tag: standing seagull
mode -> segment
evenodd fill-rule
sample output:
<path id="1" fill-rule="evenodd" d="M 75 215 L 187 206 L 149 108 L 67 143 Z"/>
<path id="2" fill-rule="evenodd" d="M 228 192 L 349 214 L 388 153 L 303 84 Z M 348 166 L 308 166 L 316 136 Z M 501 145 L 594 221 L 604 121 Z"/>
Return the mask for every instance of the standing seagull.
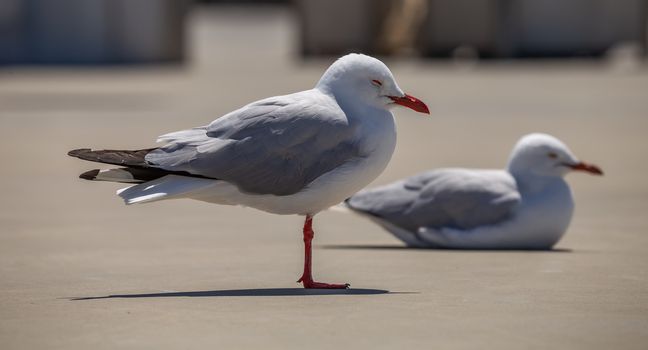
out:
<path id="1" fill-rule="evenodd" d="M 430 171 L 378 188 L 363 191 L 346 200 L 345 205 L 353 211 L 365 215 L 389 231 L 409 246 L 466 249 L 549 249 L 561 238 L 570 223 L 574 205 L 571 191 L 563 176 L 574 170 L 603 175 L 602 171 L 596 166 L 579 161 L 564 143 L 549 135 L 536 133 L 527 135 L 520 139 L 513 150 L 506 170 L 439 169 Z"/>
<path id="2" fill-rule="evenodd" d="M 127 204 L 142 203 L 168 199 L 187 198 L 218 204 L 242 205 L 281 215 L 296 214 L 306 216 L 303 228 L 305 251 L 304 273 L 299 280 L 305 288 L 347 288 L 349 284 L 328 284 L 313 281 L 311 269 L 311 242 L 313 238 L 312 220 L 314 215 L 347 198 L 375 179 L 386 167 L 395 148 L 396 132 L 393 116 L 389 109 L 396 104 L 429 114 L 427 106 L 419 100 L 404 93 L 399 87 L 387 66 L 377 59 L 359 54 L 349 54 L 339 59 L 330 66 L 313 89 L 283 96 L 270 97 L 247 105 L 215 120 L 208 125 L 162 135 L 157 141 L 166 143 L 163 147 L 130 151 L 77 149 L 67 154 L 85 160 L 122 166 L 105 170 L 92 170 L 79 175 L 84 179 L 138 184 L 116 192 Z"/>

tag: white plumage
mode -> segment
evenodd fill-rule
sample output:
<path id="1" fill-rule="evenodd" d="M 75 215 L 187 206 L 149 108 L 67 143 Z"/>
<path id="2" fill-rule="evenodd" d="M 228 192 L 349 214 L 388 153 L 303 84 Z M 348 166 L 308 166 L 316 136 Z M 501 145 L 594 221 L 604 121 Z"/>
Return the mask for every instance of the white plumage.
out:
<path id="1" fill-rule="evenodd" d="M 314 89 L 283 96 L 273 97 L 252 103 L 217 119 L 207 126 L 161 135 L 158 140 L 167 144 L 147 154 L 145 160 L 156 168 L 173 171 L 183 171 L 208 177 L 208 179 L 173 175 L 117 191 L 127 204 L 142 203 L 166 199 L 187 198 L 219 204 L 247 206 L 278 214 L 314 214 L 340 202 L 364 187 L 381 173 L 388 163 L 395 148 L 396 132 L 392 113 L 386 107 L 393 102 L 384 96 L 404 96 L 385 66 L 380 61 L 361 55 L 354 55 L 343 58 L 339 69 L 330 69 Z M 349 81 L 353 84 L 364 83 L 365 89 L 350 89 L 338 84 L 339 80 Z M 379 89 L 372 86 L 370 77 L 378 77 L 386 83 Z M 372 92 L 376 96 L 365 96 L 365 90 Z M 360 63 L 359 70 L 352 70 L 353 66 Z M 349 76 L 340 76 L 340 69 Z"/>
<path id="2" fill-rule="evenodd" d="M 571 170 L 581 170 L 596 174 L 602 174 L 599 168 L 579 161 L 562 142 L 547 134 L 531 134 L 522 138 L 514 148 L 506 170 L 439 169 L 426 172 L 379 188 L 362 191 L 348 199 L 345 204 L 356 213 L 362 214 L 383 227 L 409 246 L 469 249 L 548 249 L 558 242 L 568 228 L 573 212 L 574 204 L 571 191 L 563 176 Z"/>
<path id="3" fill-rule="evenodd" d="M 430 113 L 424 103 L 404 93 L 398 86 L 388 68 L 379 60 L 365 55 L 351 54 L 341 58 L 331 65 L 314 88 L 288 95 L 271 97 L 251 103 L 215 120 L 208 125 L 161 135 L 157 141 L 165 143 L 159 148 L 130 151 L 81 149 L 70 151 L 70 155 L 86 160 L 124 166 L 116 169 L 88 171 L 80 176 L 85 179 L 122 182 L 139 184 L 116 191 L 126 204 L 137 204 L 170 199 L 187 198 L 218 204 L 247 206 L 278 214 L 297 214 L 306 216 L 304 227 L 305 257 L 304 274 L 300 280 L 306 288 L 347 288 L 346 284 L 326 284 L 313 281 L 311 271 L 312 216 L 352 195 L 377 177 L 387 165 L 394 150 L 396 139 L 395 122 L 389 109 L 396 103 L 424 113 Z"/>

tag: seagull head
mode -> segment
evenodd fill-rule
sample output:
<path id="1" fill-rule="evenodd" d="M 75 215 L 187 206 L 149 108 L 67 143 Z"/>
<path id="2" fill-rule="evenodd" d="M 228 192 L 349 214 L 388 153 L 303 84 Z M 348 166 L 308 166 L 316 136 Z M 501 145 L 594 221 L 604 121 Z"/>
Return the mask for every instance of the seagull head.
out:
<path id="1" fill-rule="evenodd" d="M 429 114 L 429 109 L 422 101 L 403 92 L 396 82 L 391 72 L 385 64 L 376 58 L 360 54 L 349 54 L 340 58 L 327 69 L 316 86 L 320 90 L 334 95 L 338 101 L 344 104 L 356 103 L 363 103 L 377 108 L 388 109 L 396 105 L 404 106 L 421 113 Z"/>
<path id="2" fill-rule="evenodd" d="M 603 175 L 603 171 L 595 165 L 580 161 L 563 142 L 548 134 L 534 133 L 522 137 L 515 146 L 513 150 L 510 158 L 508 167 L 509 171 L 515 175 L 526 174 L 532 174 L 538 176 L 556 176 L 561 177 L 572 171 L 581 171 L 596 175 Z"/>

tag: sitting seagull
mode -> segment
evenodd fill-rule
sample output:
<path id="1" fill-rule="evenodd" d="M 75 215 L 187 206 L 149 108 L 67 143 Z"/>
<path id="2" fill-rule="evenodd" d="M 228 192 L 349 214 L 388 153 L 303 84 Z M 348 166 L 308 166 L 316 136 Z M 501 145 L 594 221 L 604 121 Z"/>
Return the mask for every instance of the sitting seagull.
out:
<path id="1" fill-rule="evenodd" d="M 282 215 L 293 214 L 304 215 L 303 237 L 305 245 L 304 273 L 299 280 L 305 288 L 347 288 L 348 284 L 331 284 L 315 282 L 312 277 L 311 262 L 312 219 L 314 215 L 343 200 L 367 185 L 381 173 L 389 162 L 395 147 L 396 133 L 393 116 L 389 109 L 396 104 L 429 114 L 427 106 L 419 100 L 404 93 L 399 87 L 387 66 L 375 58 L 358 54 L 351 54 L 340 58 L 330 66 L 313 89 L 282 96 L 270 97 L 247 105 L 215 120 L 208 125 L 162 135 L 157 141 L 166 143 L 163 147 L 137 150 L 101 150 L 79 149 L 70 151 L 69 155 L 85 160 L 121 166 L 105 170 L 92 170 L 79 175 L 83 179 L 130 183 L 137 184 L 117 192 L 126 204 L 143 203 L 170 199 L 187 198 L 218 204 L 247 206 Z"/>
<path id="2" fill-rule="evenodd" d="M 574 206 L 571 190 L 563 177 L 572 170 L 583 171 L 598 175 L 604 174 L 598 167 L 578 160 L 564 143 L 550 135 L 534 133 L 520 139 L 513 150 L 506 170 L 439 169 L 430 171 L 378 188 L 361 191 L 344 202 L 353 212 L 365 215 L 411 247 L 422 247 L 468 249 L 549 249 L 563 236 L 570 222 Z"/>

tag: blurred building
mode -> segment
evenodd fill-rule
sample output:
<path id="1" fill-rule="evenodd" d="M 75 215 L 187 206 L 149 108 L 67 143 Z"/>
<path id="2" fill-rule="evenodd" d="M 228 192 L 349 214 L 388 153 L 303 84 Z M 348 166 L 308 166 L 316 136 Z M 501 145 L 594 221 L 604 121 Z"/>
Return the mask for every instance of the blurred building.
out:
<path id="1" fill-rule="evenodd" d="M 353 51 L 375 54 L 413 54 L 428 57 L 454 57 L 458 56 L 503 58 L 536 57 L 597 56 L 617 46 L 629 44 L 645 53 L 646 43 L 648 0 L 259 0 L 0 0 L 0 64 L 15 63 L 58 63 L 71 64 L 181 61 L 185 55 L 185 30 L 188 10 L 193 4 L 220 6 L 225 2 L 229 6 L 256 6 L 260 4 L 276 4 L 295 7 L 298 26 L 298 46 L 303 55 L 338 55 Z"/>
<path id="2" fill-rule="evenodd" d="M 184 46 L 184 22 L 189 0 L 1 0 L 0 5 L 0 63 L 101 63 L 178 61 L 183 58 Z"/>
<path id="3" fill-rule="evenodd" d="M 600 55 L 620 44 L 633 44 L 645 51 L 646 41 L 646 16 L 648 1 L 644 0 L 406 0 L 331 0 L 327 1 L 311 0 L 297 0 L 300 22 L 301 50 L 304 55 L 337 54 L 352 51 L 386 54 L 401 52 L 419 52 L 426 56 L 447 57 L 459 52 L 471 52 L 482 57 L 541 57 L 592 56 Z"/>

